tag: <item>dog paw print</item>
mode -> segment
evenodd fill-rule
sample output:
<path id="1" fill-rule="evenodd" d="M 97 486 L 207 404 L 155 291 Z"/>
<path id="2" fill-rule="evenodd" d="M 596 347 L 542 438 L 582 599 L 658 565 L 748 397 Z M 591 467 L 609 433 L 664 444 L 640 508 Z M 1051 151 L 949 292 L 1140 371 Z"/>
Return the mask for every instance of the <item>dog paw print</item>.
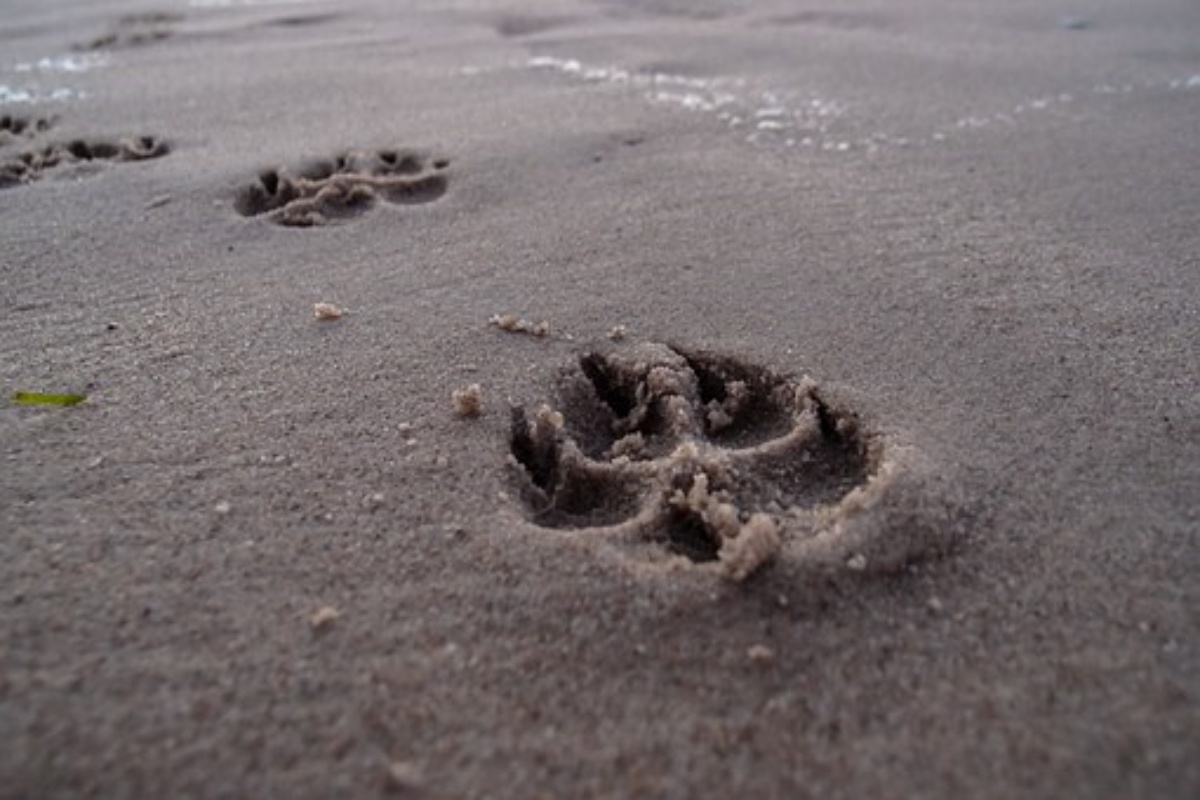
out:
<path id="1" fill-rule="evenodd" d="M 141 136 L 113 141 L 98 140 L 92 141 L 79 139 L 64 143 L 50 144 L 25 151 L 0 163 L 0 189 L 12 187 L 30 183 L 42 177 L 47 172 L 62 167 L 93 162 L 130 162 L 148 160 L 166 155 L 170 149 L 166 142 L 154 136 Z"/>
<path id="2" fill-rule="evenodd" d="M 292 227 L 310 227 L 335 223 L 363 215 L 381 203 L 396 205 L 415 205 L 436 201 L 448 190 L 447 159 L 430 159 L 420 153 L 404 150 L 381 150 L 374 152 L 347 152 L 330 159 L 313 161 L 294 170 L 280 169 L 265 170 L 236 196 L 233 207 L 245 217 L 264 217 L 275 224 Z"/>
<path id="3" fill-rule="evenodd" d="M 0 115 L 0 147 L 12 140 L 33 138 L 53 127 L 54 119 L 48 118 L 7 115 Z"/>
<path id="4" fill-rule="evenodd" d="M 770 370 L 732 358 L 660 344 L 642 344 L 586 353 L 560 379 L 556 406 L 544 405 L 532 413 L 518 406 L 512 410 L 511 461 L 525 514 L 537 526 L 656 545 L 658 549 L 699 563 L 712 562 L 729 578 L 741 581 L 777 556 L 789 536 L 813 533 L 824 513 L 867 485 L 880 464 L 875 440 L 864 433 L 855 415 L 830 403 L 811 379 L 793 381 Z"/>

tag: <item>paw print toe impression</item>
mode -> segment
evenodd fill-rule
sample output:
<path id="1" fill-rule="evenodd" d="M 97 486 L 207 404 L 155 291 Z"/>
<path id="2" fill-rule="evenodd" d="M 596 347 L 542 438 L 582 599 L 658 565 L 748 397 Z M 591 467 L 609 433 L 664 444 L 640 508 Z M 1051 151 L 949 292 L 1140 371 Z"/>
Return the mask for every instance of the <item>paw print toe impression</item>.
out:
<path id="1" fill-rule="evenodd" d="M 511 458 L 525 513 L 535 525 L 621 540 L 656 543 L 659 551 L 699 563 L 715 563 L 725 576 L 741 581 L 778 555 L 787 537 L 815 530 L 819 510 L 837 503 L 870 480 L 878 459 L 874 441 L 862 432 L 855 415 L 828 404 L 812 380 L 793 381 L 771 371 L 727 357 L 660 344 L 642 344 L 628 348 L 584 353 L 559 381 L 557 408 L 545 404 L 531 413 L 520 407 L 512 409 Z"/>

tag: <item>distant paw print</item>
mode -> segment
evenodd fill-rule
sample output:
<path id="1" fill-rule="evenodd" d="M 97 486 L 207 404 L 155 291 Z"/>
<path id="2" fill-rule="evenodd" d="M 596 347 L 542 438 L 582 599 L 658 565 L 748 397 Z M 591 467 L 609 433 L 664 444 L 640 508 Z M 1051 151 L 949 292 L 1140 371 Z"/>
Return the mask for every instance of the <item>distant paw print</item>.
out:
<path id="1" fill-rule="evenodd" d="M 431 202 L 440 198 L 447 190 L 448 180 L 445 171 L 450 163 L 445 159 L 427 160 L 424 156 L 411 151 L 383 150 L 372 153 L 349 152 L 327 159 L 311 162 L 293 171 L 271 169 L 260 173 L 256 180 L 239 192 L 234 202 L 235 209 L 245 217 L 262 216 L 279 225 L 293 227 L 310 227 L 329 224 L 360 216 L 375 207 L 380 200 L 397 205 L 411 205 Z"/>
<path id="2" fill-rule="evenodd" d="M 140 136 L 113 141 L 80 139 L 69 142 L 50 144 L 25 151 L 0 163 L 0 189 L 12 187 L 30 183 L 43 177 L 46 172 L 70 165 L 105 162 L 134 162 L 158 158 L 170 153 L 170 147 L 164 140 L 151 136 Z"/>
<path id="3" fill-rule="evenodd" d="M 7 144 L 10 140 L 22 138 L 33 138 L 51 128 L 55 123 L 55 119 L 51 117 L 27 117 L 8 114 L 0 116 L 0 146 Z"/>
<path id="4" fill-rule="evenodd" d="M 715 562 L 727 577 L 741 581 L 778 555 L 788 530 L 823 506 L 833 505 L 870 480 L 876 461 L 870 439 L 862 433 L 855 415 L 829 405 L 811 380 L 792 381 L 769 370 L 734 359 L 656 343 L 584 354 L 561 380 L 557 409 L 545 404 L 533 413 L 514 407 L 510 447 L 524 508 L 534 524 L 620 540 L 650 541 L 693 562 Z"/>
<path id="5" fill-rule="evenodd" d="M 172 36 L 176 24 L 184 21 L 184 15 L 172 12 L 150 12 L 130 14 L 117 19 L 106 33 L 88 41 L 77 43 L 73 49 L 79 52 L 120 49 L 140 47 L 162 41 Z"/>

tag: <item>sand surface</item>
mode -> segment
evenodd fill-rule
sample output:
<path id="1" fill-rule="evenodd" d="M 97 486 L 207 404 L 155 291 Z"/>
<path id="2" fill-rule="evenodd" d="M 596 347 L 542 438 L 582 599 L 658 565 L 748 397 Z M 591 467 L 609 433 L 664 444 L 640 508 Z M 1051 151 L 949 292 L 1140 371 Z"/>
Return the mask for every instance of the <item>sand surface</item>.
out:
<path id="1" fill-rule="evenodd" d="M 1198 797 L 1200 786 L 1200 6 L 1190 0 L 904 0 L 515 0 L 107 2 L 8 0 L 0 25 L 0 796 L 7 797 L 836 797 Z M 17 391 L 86 393 L 73 407 L 19 406 Z M 315 303 L 336 306 L 338 319 L 316 319 Z"/>

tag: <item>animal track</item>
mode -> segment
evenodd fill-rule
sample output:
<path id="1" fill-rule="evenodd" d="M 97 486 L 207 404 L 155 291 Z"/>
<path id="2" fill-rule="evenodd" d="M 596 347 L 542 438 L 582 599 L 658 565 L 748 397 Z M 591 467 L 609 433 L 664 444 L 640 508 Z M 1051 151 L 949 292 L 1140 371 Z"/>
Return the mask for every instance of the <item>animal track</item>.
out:
<path id="1" fill-rule="evenodd" d="M 98 161 L 125 162 L 148 160 L 166 155 L 169 151 L 169 145 L 163 140 L 150 135 L 118 140 L 117 142 L 76 140 L 64 143 L 51 144 L 23 152 L 13 158 L 0 162 L 0 189 L 26 184 L 38 179 L 46 172 L 62 166 Z"/>
<path id="2" fill-rule="evenodd" d="M 546 528 L 584 530 L 618 539 L 648 540 L 695 562 L 717 562 L 726 576 L 741 581 L 778 554 L 787 536 L 813 535 L 831 523 L 856 492 L 860 500 L 883 467 L 881 442 L 863 431 L 855 415 L 830 403 L 811 379 L 794 382 L 771 371 L 727 357 L 660 344 L 643 344 L 628 348 L 584 353 L 560 381 L 558 399 L 562 412 L 545 404 L 531 415 L 519 406 L 512 411 L 511 452 L 524 507 L 533 523 Z"/>
<path id="3" fill-rule="evenodd" d="M 73 49 L 77 51 L 89 51 L 119 49 L 142 46 L 163 40 L 174 34 L 173 25 L 183 20 L 183 15 L 172 12 L 152 12 L 126 15 L 118 19 L 108 32 L 92 40 L 76 44 Z"/>
<path id="4" fill-rule="evenodd" d="M 19 116 L 3 115 L 0 119 L 0 146 L 6 144 L 10 139 L 23 138 L 33 138 L 53 127 L 55 121 L 51 118 L 23 117 Z"/>
<path id="5" fill-rule="evenodd" d="M 424 155 L 408 150 L 382 150 L 372 153 L 348 152 L 329 159 L 309 162 L 290 173 L 286 170 L 266 170 L 236 196 L 234 206 L 238 213 L 248 217 L 265 216 L 276 224 L 293 227 L 309 227 L 328 224 L 362 215 L 382 201 L 399 205 L 424 204 L 438 199 L 448 190 L 447 159 L 428 160 Z"/>

